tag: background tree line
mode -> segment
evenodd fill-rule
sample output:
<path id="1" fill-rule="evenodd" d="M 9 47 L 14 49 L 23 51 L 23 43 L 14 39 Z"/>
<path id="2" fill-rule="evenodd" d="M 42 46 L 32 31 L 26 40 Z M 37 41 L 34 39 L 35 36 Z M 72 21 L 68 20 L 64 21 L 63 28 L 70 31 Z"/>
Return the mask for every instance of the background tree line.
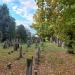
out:
<path id="1" fill-rule="evenodd" d="M 27 35 L 28 32 L 26 28 L 25 29 L 24 25 L 22 25 L 16 26 L 15 18 L 14 18 L 10 15 L 9 10 L 6 4 L 4 4 L 0 6 L 0 41 L 4 42 L 2 41 L 10 40 L 10 41 L 15 39 L 18 38 L 24 42 L 26 42 L 26 40 L 28 33 Z"/>

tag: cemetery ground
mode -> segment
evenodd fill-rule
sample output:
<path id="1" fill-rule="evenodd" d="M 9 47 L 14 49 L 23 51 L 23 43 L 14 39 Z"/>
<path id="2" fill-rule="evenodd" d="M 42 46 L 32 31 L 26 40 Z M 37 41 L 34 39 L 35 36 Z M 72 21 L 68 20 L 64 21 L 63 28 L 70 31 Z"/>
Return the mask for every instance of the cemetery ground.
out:
<path id="1" fill-rule="evenodd" d="M 75 75 L 75 55 L 69 54 L 68 54 L 66 49 L 59 47 L 58 47 L 55 45 L 51 43 L 47 43 L 49 42 L 45 43 L 44 44 L 41 48 L 40 59 L 40 61 L 38 67 L 38 72 L 39 74 L 37 75 Z M 27 48 L 26 44 L 22 45 L 23 51 L 23 58 L 20 58 L 19 60 L 19 51 L 13 51 L 13 48 L 12 47 L 7 49 L 3 49 L 2 46 L 2 44 L 0 44 L 0 75 L 26 75 L 26 60 L 27 58 L 31 59 L 34 54 L 36 49 L 34 44 Z M 7 65 L 10 61 L 11 65 L 11 69 L 9 69 L 8 70 Z"/>

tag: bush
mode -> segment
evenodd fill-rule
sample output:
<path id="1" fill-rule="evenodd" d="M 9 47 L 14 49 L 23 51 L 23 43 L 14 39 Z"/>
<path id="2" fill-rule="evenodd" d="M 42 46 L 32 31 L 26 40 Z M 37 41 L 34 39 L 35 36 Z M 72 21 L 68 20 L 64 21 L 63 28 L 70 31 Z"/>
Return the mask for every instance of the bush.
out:
<path id="1" fill-rule="evenodd" d="M 70 54 L 74 54 L 74 49 L 68 49 L 68 53 Z"/>
<path id="2" fill-rule="evenodd" d="M 68 49 L 68 53 L 73 54 L 74 54 L 74 49 L 75 45 L 74 40 L 69 40 L 66 45 Z"/>

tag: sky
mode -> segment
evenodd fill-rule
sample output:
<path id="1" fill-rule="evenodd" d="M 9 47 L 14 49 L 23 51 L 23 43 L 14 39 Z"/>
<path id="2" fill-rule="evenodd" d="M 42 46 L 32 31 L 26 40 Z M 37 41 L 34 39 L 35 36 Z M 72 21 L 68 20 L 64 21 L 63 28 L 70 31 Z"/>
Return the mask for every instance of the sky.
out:
<path id="1" fill-rule="evenodd" d="M 0 0 L 0 5 L 3 5 L 1 4 L 6 3 L 9 9 L 10 13 L 10 15 L 16 19 L 16 25 L 18 25 L 22 24 L 34 34 L 36 31 L 35 30 L 30 28 L 31 24 L 32 26 L 33 20 L 33 15 L 35 14 L 38 7 L 37 6 L 35 0 Z"/>

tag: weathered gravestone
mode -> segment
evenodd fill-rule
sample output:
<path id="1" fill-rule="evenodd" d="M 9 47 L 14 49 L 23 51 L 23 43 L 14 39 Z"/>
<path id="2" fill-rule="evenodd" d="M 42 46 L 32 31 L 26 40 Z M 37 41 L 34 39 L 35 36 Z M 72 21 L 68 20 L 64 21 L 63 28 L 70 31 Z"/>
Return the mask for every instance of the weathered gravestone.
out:
<path id="1" fill-rule="evenodd" d="M 27 42 L 27 47 L 30 47 L 31 45 L 31 41 L 29 39 Z"/>
<path id="2" fill-rule="evenodd" d="M 22 47 L 21 45 L 19 52 L 19 58 L 20 58 L 24 57 L 22 55 Z"/>
<path id="3" fill-rule="evenodd" d="M 3 47 L 4 49 L 8 48 L 8 46 L 7 41 L 4 41 Z"/>
<path id="4" fill-rule="evenodd" d="M 41 42 L 41 39 L 39 37 L 35 39 L 35 43 L 37 49 L 38 48 Z"/>
<path id="5" fill-rule="evenodd" d="M 19 42 L 15 40 L 14 45 L 14 51 L 17 51 L 19 48 Z"/>
<path id="6" fill-rule="evenodd" d="M 39 64 L 40 60 L 40 47 L 38 47 L 35 53 L 35 64 Z"/>
<path id="7" fill-rule="evenodd" d="M 26 75 L 32 75 L 32 64 L 33 60 L 31 59 L 27 59 L 27 68 Z"/>

